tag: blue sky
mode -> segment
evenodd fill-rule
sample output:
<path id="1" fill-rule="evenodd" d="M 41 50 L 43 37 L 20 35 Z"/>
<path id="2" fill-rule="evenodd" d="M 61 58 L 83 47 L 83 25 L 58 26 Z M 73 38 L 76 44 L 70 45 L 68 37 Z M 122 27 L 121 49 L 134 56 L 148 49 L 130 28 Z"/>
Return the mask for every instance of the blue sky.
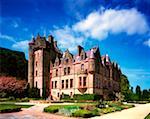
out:
<path id="1" fill-rule="evenodd" d="M 25 52 L 27 59 L 28 57 L 28 43 L 32 37 L 37 35 L 37 33 L 47 36 L 50 34 L 52 34 L 58 42 L 58 47 L 63 51 L 67 48 L 73 53 L 77 52 L 76 46 L 80 44 L 86 49 L 88 49 L 94 46 L 99 46 L 100 48 L 101 55 L 106 54 L 106 53 L 110 56 L 112 61 L 116 61 L 120 66 L 124 74 L 128 76 L 131 86 L 135 87 L 136 85 L 140 85 L 142 89 L 146 88 L 150 88 L 150 0 L 0 0 L 0 46 L 11 49 Z"/>

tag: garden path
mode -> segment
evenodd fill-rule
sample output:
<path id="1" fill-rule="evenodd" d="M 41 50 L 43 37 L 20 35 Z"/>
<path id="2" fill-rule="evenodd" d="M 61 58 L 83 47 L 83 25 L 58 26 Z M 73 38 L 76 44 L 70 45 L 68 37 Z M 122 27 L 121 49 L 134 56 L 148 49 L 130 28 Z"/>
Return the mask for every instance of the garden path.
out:
<path id="1" fill-rule="evenodd" d="M 136 107 L 128 109 L 123 110 L 119 112 L 116 112 L 108 114 L 101 116 L 99 116 L 91 118 L 92 119 L 144 119 L 150 112 L 150 103 L 148 104 L 142 104 L 136 105 Z"/>

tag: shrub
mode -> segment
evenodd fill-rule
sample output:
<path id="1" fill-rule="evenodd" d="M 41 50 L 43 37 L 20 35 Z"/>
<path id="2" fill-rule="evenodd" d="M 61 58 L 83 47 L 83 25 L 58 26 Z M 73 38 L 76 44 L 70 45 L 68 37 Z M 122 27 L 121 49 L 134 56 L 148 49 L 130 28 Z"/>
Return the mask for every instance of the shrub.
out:
<path id="1" fill-rule="evenodd" d="M 95 94 L 85 94 L 81 95 L 79 94 L 75 94 L 73 97 L 74 100 L 94 100 L 92 101 L 96 100 L 100 100 L 100 96 Z"/>
<path id="2" fill-rule="evenodd" d="M 74 111 L 75 113 L 75 111 L 80 109 L 79 106 L 70 105 L 66 105 L 68 106 L 64 106 L 63 108 L 60 108 L 58 113 L 61 114 L 65 115 L 66 116 L 71 116 Z"/>
<path id="3" fill-rule="evenodd" d="M 28 97 L 31 98 L 40 98 L 40 90 L 37 88 L 30 88 L 28 91 Z"/>
<path id="4" fill-rule="evenodd" d="M 150 119 L 150 113 L 144 118 L 145 119 Z"/>
<path id="5" fill-rule="evenodd" d="M 70 100 L 71 99 L 69 95 L 65 94 L 63 94 L 61 99 L 64 100 Z"/>
<path id="6" fill-rule="evenodd" d="M 101 109 L 101 113 L 105 114 L 109 113 L 117 111 L 116 110 L 116 108 L 114 107 L 109 107 L 107 108 Z"/>
<path id="7" fill-rule="evenodd" d="M 77 117 L 89 118 L 93 116 L 93 113 L 91 111 L 85 110 L 79 110 L 75 111 L 72 115 L 72 116 Z"/>
<path id="8" fill-rule="evenodd" d="M 17 112 L 21 110 L 21 107 L 13 104 L 0 104 L 0 113 L 6 113 L 13 112 Z"/>
<path id="9" fill-rule="evenodd" d="M 55 105 L 53 106 L 49 106 L 45 108 L 44 107 L 44 112 L 54 113 L 58 112 L 58 111 L 60 107 L 61 106 L 57 106 Z"/>

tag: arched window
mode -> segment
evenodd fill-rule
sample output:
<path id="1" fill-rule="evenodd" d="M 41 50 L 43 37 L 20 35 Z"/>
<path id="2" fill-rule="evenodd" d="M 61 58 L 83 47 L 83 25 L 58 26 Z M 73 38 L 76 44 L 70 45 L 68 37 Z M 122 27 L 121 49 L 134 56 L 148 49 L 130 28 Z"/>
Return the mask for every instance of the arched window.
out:
<path id="1" fill-rule="evenodd" d="M 84 64 L 81 64 L 81 69 L 83 72 L 84 68 Z"/>

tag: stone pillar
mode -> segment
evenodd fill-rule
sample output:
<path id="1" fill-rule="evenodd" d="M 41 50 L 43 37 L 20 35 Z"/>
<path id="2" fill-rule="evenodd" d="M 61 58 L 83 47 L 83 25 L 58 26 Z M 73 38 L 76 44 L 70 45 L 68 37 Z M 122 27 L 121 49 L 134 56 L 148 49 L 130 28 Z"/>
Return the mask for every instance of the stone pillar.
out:
<path id="1" fill-rule="evenodd" d="M 33 50 L 29 49 L 29 53 L 28 64 L 28 81 L 30 88 L 33 88 L 34 86 L 34 56 L 33 52 L 34 54 Z M 29 47 L 30 47 L 30 46 L 29 45 Z"/>

